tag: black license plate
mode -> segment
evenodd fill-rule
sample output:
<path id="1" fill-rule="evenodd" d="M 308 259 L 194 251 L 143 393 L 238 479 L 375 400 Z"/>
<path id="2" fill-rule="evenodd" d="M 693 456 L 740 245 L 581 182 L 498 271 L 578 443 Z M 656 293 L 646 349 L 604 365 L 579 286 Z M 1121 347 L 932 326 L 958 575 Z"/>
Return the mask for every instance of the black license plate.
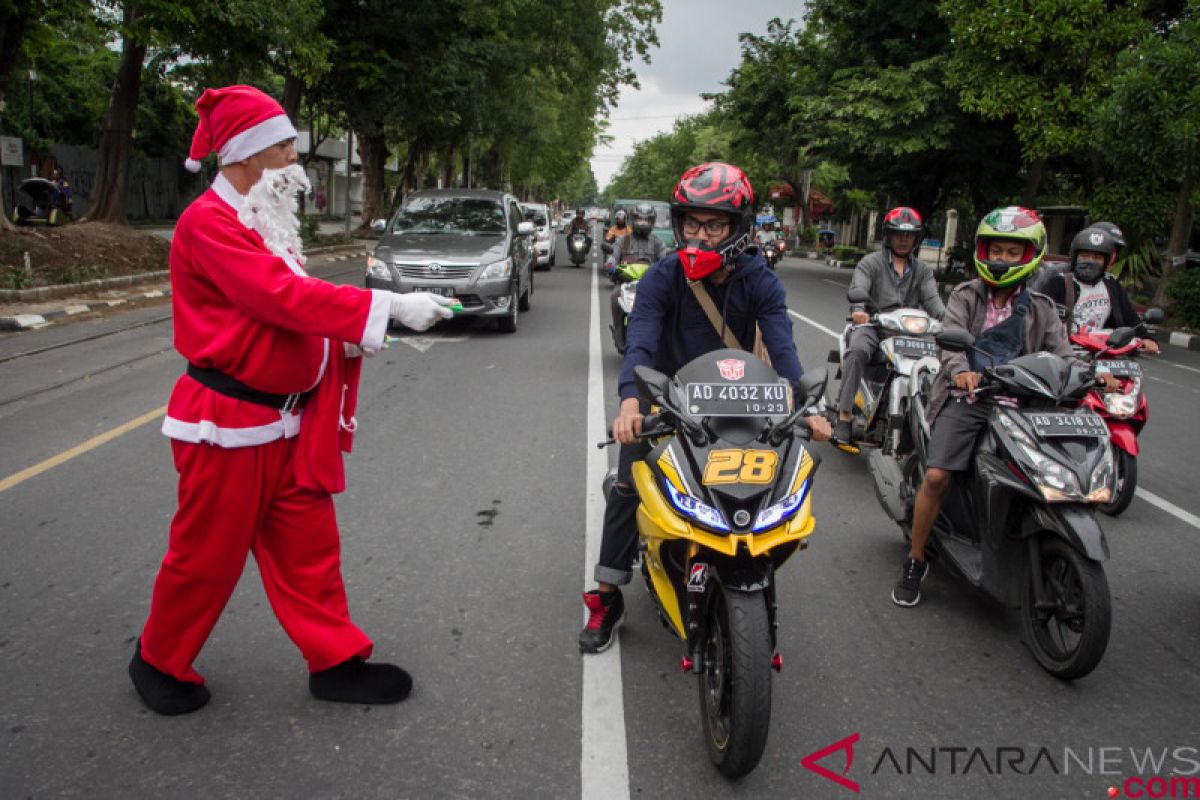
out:
<path id="1" fill-rule="evenodd" d="M 687 411 L 694 416 L 739 416 L 782 415 L 790 412 L 789 387 L 782 383 L 761 384 L 741 383 L 690 383 L 686 385 Z"/>
<path id="2" fill-rule="evenodd" d="M 1130 360 L 1101 360 L 1099 364 L 1100 369 L 1105 369 L 1117 377 L 1140 378 L 1142 374 L 1141 368 L 1138 362 Z"/>
<path id="3" fill-rule="evenodd" d="M 933 340 L 905 337 L 892 337 L 891 341 L 895 352 L 900 355 L 911 357 L 937 356 L 938 349 L 936 344 Z"/>
<path id="4" fill-rule="evenodd" d="M 445 286 L 419 286 L 414 288 L 414 291 L 419 292 L 426 292 L 446 297 L 455 297 L 455 292 L 453 287 Z"/>
<path id="5" fill-rule="evenodd" d="M 1107 435 L 1107 429 L 1102 418 L 1094 414 L 1048 413 L 1029 413 L 1024 416 L 1031 424 L 1038 435 L 1047 438 L 1061 437 L 1092 438 Z"/>

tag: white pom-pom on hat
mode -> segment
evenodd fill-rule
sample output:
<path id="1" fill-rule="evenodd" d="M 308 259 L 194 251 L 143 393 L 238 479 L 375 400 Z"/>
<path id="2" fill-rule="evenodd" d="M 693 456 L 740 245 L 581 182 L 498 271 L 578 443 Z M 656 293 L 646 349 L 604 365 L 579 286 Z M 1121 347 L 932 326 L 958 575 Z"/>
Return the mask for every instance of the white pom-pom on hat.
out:
<path id="1" fill-rule="evenodd" d="M 201 167 L 201 162 L 191 158 L 187 158 L 184 163 L 185 168 L 190 172 L 194 173 L 198 173 Z"/>

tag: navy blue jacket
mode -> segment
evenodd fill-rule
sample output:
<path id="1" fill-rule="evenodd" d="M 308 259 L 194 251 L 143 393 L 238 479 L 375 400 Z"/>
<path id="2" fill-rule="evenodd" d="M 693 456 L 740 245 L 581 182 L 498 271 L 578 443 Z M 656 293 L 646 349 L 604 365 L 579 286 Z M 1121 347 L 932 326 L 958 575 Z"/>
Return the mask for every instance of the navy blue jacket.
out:
<path id="1" fill-rule="evenodd" d="M 637 365 L 646 365 L 669 375 L 699 356 L 726 346 L 687 284 L 677 252 L 672 251 L 649 269 L 638 284 L 635 304 L 629 320 L 626 351 L 619 381 L 619 392 L 622 399 L 639 396 L 632 372 Z M 765 260 L 758 250 L 744 252 L 738 259 L 738 268 L 722 285 L 714 285 L 706 278 L 703 284 L 737 340 L 747 349 L 755 342 L 755 322 L 761 327 L 763 339 L 776 371 L 796 388 L 803 371 L 797 354 L 783 286 L 777 275 L 767 268 Z"/>

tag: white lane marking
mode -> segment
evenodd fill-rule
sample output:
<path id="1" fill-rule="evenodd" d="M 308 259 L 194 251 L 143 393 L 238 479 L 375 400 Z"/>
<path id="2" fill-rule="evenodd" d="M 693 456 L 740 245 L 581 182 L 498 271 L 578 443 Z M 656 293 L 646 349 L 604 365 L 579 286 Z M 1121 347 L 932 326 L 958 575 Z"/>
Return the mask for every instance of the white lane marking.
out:
<path id="1" fill-rule="evenodd" d="M 630 794 L 619 638 L 615 637 L 611 646 L 604 653 L 582 656 L 583 668 L 581 794 L 583 800 L 628 800 Z M 596 447 L 596 443 L 607 439 L 600 329 L 600 308 L 597 271 L 593 270 L 591 276 L 586 443 L 587 460 L 585 484 L 585 589 L 592 586 L 592 571 L 599 558 L 602 520 L 605 505 L 601 484 L 608 467 L 607 451 Z"/>
<path id="2" fill-rule="evenodd" d="M 1195 528 L 1200 529 L 1200 518 L 1193 514 L 1140 487 L 1136 489 L 1135 494 L 1149 503 L 1172 515 Z"/>
<path id="3" fill-rule="evenodd" d="M 455 343 L 469 341 L 470 335 L 428 335 L 424 336 L 418 335 L 402 335 L 395 337 L 388 337 L 387 343 L 400 342 L 408 345 L 421 352 L 426 352 L 436 343 Z"/>
<path id="4" fill-rule="evenodd" d="M 1135 492 L 1136 496 L 1140 497 L 1155 506 L 1200 530 L 1200 518 L 1160 497 L 1139 487 Z M 839 334 L 812 320 L 789 309 L 789 314 L 836 338 Z"/>
<path id="5" fill-rule="evenodd" d="M 1155 359 L 1153 363 L 1160 363 L 1169 365 L 1181 369 L 1197 373 L 1200 373 L 1200 369 L 1193 367 L 1169 361 L 1159 358 L 1160 359 Z"/>
<path id="6" fill-rule="evenodd" d="M 798 313 L 790 309 L 787 310 L 789 314 L 802 321 L 835 338 L 838 338 L 841 334 L 830 329 L 813 320 Z"/>
<path id="7" fill-rule="evenodd" d="M 830 279 L 822 278 L 821 280 L 824 282 L 835 285 L 841 287 L 845 287 L 849 285 L 843 282 L 835 281 Z"/>

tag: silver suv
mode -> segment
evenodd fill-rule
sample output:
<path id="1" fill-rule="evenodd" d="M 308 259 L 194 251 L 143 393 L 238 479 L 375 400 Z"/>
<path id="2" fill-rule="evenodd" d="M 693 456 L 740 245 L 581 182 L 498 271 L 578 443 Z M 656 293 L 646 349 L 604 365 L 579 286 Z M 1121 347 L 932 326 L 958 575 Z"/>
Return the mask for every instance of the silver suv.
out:
<path id="1" fill-rule="evenodd" d="M 366 286 L 399 292 L 426 291 L 458 298 L 464 307 L 461 315 L 494 318 L 500 331 L 515 332 L 520 311 L 529 311 L 533 291 L 534 225 L 526 221 L 514 196 L 499 191 L 444 189 L 413 192 L 390 222 L 376 220 L 372 226 L 383 233 L 367 263 Z"/>

